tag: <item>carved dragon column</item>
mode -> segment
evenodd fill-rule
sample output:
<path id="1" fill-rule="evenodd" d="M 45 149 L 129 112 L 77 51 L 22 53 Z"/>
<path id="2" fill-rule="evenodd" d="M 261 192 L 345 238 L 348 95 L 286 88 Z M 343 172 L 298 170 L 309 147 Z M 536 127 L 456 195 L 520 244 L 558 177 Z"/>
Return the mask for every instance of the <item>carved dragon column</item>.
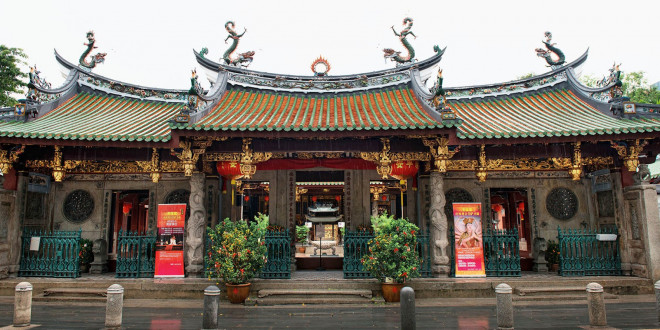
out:
<path id="1" fill-rule="evenodd" d="M 203 271 L 203 247 L 204 231 L 206 215 L 206 210 L 204 205 L 205 195 L 205 175 L 202 173 L 193 173 L 190 179 L 190 196 L 189 200 L 190 212 L 190 216 L 186 224 L 186 263 L 185 270 L 189 277 L 199 277 Z"/>
<path id="2" fill-rule="evenodd" d="M 435 139 L 427 139 L 423 140 L 424 145 L 429 147 L 434 160 L 436 169 L 431 172 L 430 179 L 430 202 L 429 215 L 431 222 L 431 239 L 433 243 L 431 248 L 432 266 L 433 275 L 437 277 L 448 274 L 450 270 L 450 259 L 447 249 L 449 244 L 448 235 L 448 221 L 444 211 L 445 202 L 443 175 L 447 170 L 447 160 L 460 150 L 456 147 L 450 150 L 447 138 L 442 137 Z"/>

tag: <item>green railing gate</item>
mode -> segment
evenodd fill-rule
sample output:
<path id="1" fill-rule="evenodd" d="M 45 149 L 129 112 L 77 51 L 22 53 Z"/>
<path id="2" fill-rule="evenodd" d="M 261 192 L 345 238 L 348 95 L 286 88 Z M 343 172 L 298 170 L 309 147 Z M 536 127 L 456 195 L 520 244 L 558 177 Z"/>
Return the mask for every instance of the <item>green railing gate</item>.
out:
<path id="1" fill-rule="evenodd" d="M 265 243 L 267 247 L 267 261 L 262 270 L 260 277 L 266 279 L 288 279 L 291 275 L 291 241 L 289 231 L 267 231 L 265 238 Z"/>
<path id="2" fill-rule="evenodd" d="M 76 278 L 80 276 L 79 260 L 81 231 L 56 231 L 52 232 L 24 229 L 22 239 L 21 255 L 18 276 L 25 276 L 67 277 L 71 278 Z"/>
<path id="3" fill-rule="evenodd" d="M 346 231 L 344 238 L 344 248 L 343 269 L 344 277 L 345 279 L 366 278 L 371 278 L 371 274 L 363 269 L 363 266 L 361 260 L 368 252 L 368 241 L 374 238 L 374 234 L 366 231 Z"/>
<path id="4" fill-rule="evenodd" d="M 564 276 L 585 276 L 622 275 L 620 254 L 619 251 L 619 244 L 618 229 L 615 227 L 611 229 L 604 228 L 600 231 L 584 229 L 569 229 L 562 232 L 561 228 L 558 228 L 558 238 L 560 253 L 559 275 Z"/>
<path id="5" fill-rule="evenodd" d="M 495 230 L 488 227 L 483 235 L 484 245 L 484 253 L 486 272 L 486 276 L 507 277 L 520 277 L 521 273 L 519 249 L 519 238 L 517 229 L 507 230 Z"/>
<path id="6" fill-rule="evenodd" d="M 116 273 L 116 278 L 131 278 L 154 277 L 155 261 L 156 235 L 150 233 L 148 234 L 133 232 L 129 232 L 119 231 L 118 235 Z"/>
<path id="7" fill-rule="evenodd" d="M 431 262 L 431 255 L 430 234 L 428 228 L 425 233 L 421 233 L 417 235 L 417 250 L 420 257 L 420 277 L 425 278 L 429 278 L 433 277 L 432 273 Z"/>
<path id="8" fill-rule="evenodd" d="M 361 231 L 347 231 L 344 237 L 344 251 L 343 266 L 344 278 L 348 279 L 361 278 L 371 278 L 371 274 L 363 269 L 361 260 L 368 252 L 368 242 L 374 238 L 374 234 L 369 232 Z M 417 251 L 420 258 L 420 277 L 432 278 L 430 243 L 430 235 L 428 229 L 425 233 L 417 235 Z"/>

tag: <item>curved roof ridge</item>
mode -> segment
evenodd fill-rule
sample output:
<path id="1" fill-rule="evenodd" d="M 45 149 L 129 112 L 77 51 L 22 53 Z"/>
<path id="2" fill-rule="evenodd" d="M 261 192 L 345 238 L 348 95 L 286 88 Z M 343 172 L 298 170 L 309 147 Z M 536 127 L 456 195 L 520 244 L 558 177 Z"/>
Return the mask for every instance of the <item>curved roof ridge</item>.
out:
<path id="1" fill-rule="evenodd" d="M 572 62 L 565 65 L 557 69 L 546 72 L 532 77 L 505 82 L 479 85 L 452 87 L 443 88 L 448 92 L 448 99 L 466 96 L 473 97 L 482 94 L 489 94 L 494 93 L 504 90 L 503 94 L 508 94 L 511 92 L 523 92 L 527 90 L 531 87 L 534 89 L 539 89 L 535 86 L 543 85 L 554 80 L 558 77 L 565 75 L 565 72 L 576 67 L 578 67 L 587 60 L 589 48 L 582 55 Z"/>
<path id="2" fill-rule="evenodd" d="M 113 79 L 94 73 L 90 70 L 82 68 L 66 60 L 54 49 L 55 56 L 57 61 L 68 70 L 75 70 L 78 75 L 78 81 L 87 81 L 103 89 L 111 95 L 117 92 L 122 93 L 131 94 L 142 98 L 151 96 L 168 100 L 174 99 L 184 101 L 187 99 L 188 90 L 149 87 L 128 83 Z"/>
<path id="3" fill-rule="evenodd" d="M 323 82 L 328 81 L 328 82 L 360 79 L 363 77 L 371 78 L 390 74 L 404 72 L 413 68 L 418 68 L 421 70 L 431 67 L 440 61 L 446 49 L 446 47 L 438 51 L 431 57 L 421 61 L 393 68 L 369 72 L 360 73 L 345 75 L 319 76 L 309 76 L 281 74 L 265 72 L 250 70 L 232 66 L 225 65 L 211 60 L 203 56 L 198 51 L 192 50 L 198 63 L 207 69 L 215 72 L 226 71 L 237 74 L 281 80 L 304 81 L 310 81 L 308 80 Z"/>

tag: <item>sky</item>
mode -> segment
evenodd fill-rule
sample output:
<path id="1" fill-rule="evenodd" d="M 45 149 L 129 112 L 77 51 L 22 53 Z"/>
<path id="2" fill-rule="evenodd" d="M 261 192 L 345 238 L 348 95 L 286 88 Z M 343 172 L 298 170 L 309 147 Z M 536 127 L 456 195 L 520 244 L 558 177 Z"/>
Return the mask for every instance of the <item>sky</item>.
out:
<path id="1" fill-rule="evenodd" d="M 442 1 L 378 0 L 272 1 L 140 1 L 54 1 L 0 0 L 0 44 L 24 49 L 30 66 L 36 64 L 42 75 L 55 86 L 63 82 L 61 70 L 53 55 L 53 48 L 74 64 L 85 49 L 86 31 L 95 31 L 97 52 L 107 52 L 106 61 L 95 68 L 95 73 L 117 80 L 149 87 L 188 89 L 191 69 L 202 69 L 196 62 L 192 50 L 209 49 L 208 58 L 218 61 L 229 45 L 224 42 L 227 35 L 224 25 L 229 19 L 235 22 L 237 32 L 247 31 L 238 46 L 237 52 L 255 51 L 256 55 L 249 69 L 282 74 L 312 75 L 310 65 L 320 54 L 331 63 L 330 75 L 355 74 L 395 67 L 393 62 L 384 60 L 382 48 L 392 48 L 405 52 L 391 28 L 401 31 L 403 18 L 414 18 L 413 32 L 418 36 L 410 39 L 419 60 L 433 56 L 433 45 L 448 47 L 441 62 L 445 88 L 510 81 L 528 73 L 540 74 L 549 70 L 544 60 L 535 55 L 534 48 L 543 47 L 544 31 L 551 31 L 557 47 L 565 53 L 568 63 L 589 50 L 589 57 L 581 72 L 601 78 L 616 60 L 624 72 L 645 71 L 649 84 L 660 80 L 660 27 L 658 23 L 660 4 L 657 0 L 599 1 L 535 1 Z"/>

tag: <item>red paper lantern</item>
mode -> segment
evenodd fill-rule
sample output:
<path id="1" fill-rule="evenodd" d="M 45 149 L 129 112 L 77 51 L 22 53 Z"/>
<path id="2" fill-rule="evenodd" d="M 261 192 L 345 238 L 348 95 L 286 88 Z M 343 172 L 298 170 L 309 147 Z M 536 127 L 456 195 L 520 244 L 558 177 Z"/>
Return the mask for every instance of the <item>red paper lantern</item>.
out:
<path id="1" fill-rule="evenodd" d="M 267 194 L 264 198 L 264 201 L 268 202 L 269 201 L 269 197 Z"/>
<path id="2" fill-rule="evenodd" d="M 341 199 L 341 196 L 340 195 L 336 195 L 338 196 L 335 196 L 335 199 L 338 203 Z"/>
<path id="3" fill-rule="evenodd" d="M 240 163 L 235 161 L 219 161 L 216 165 L 217 170 L 219 175 L 231 181 L 240 178 L 242 175 L 240 169 Z"/>
<path id="4" fill-rule="evenodd" d="M 419 167 L 417 162 L 409 161 L 401 161 L 392 163 L 391 176 L 397 179 L 401 180 L 405 180 L 413 177 L 417 174 Z"/>
<path id="5" fill-rule="evenodd" d="M 386 195 L 382 195 L 381 198 L 384 202 L 385 201 L 387 200 L 387 196 Z"/>
<path id="6" fill-rule="evenodd" d="M 317 196 L 313 196 L 312 199 L 313 202 L 316 202 L 317 200 Z"/>
<path id="7" fill-rule="evenodd" d="M 250 196 L 246 195 L 245 197 L 244 195 L 244 201 L 247 202 L 250 200 Z"/>
<path id="8" fill-rule="evenodd" d="M 133 206 L 132 203 L 128 203 L 124 202 L 123 205 L 123 214 L 128 215 L 130 212 Z"/>

